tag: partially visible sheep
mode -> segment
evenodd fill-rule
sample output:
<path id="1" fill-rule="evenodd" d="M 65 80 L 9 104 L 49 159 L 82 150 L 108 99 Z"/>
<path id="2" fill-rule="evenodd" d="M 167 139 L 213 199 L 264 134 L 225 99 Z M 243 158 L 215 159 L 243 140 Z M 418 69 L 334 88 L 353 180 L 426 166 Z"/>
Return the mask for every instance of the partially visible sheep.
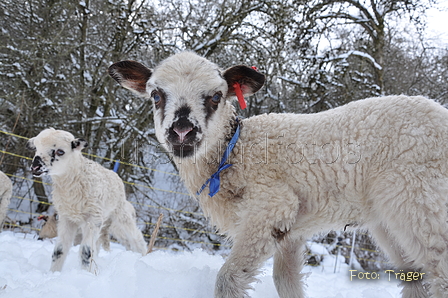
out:
<path id="1" fill-rule="evenodd" d="M 2 172 L 0 170 L 0 232 L 2 229 L 4 220 L 5 220 L 8 208 L 12 194 L 12 183 L 10 179 Z"/>
<path id="2" fill-rule="evenodd" d="M 247 292 L 263 261 L 274 255 L 273 278 L 280 297 L 304 297 L 301 269 L 304 263 L 303 257 L 306 240 L 314 234 L 343 228 L 350 223 L 358 223 L 371 231 L 381 247 L 402 272 L 425 272 L 425 288 L 421 279 L 411 282 L 404 282 L 403 297 L 423 298 L 430 296 L 436 298 L 448 298 L 448 111 L 433 101 L 420 97 L 393 96 L 361 100 L 321 113 L 304 115 L 288 114 L 261 115 L 242 120 L 237 118 L 231 102 L 240 91 L 244 95 L 253 94 L 263 86 L 264 76 L 249 67 L 236 66 L 223 71 L 215 64 L 189 51 L 169 57 L 153 70 L 133 61 L 117 62 L 109 68 L 110 75 L 123 86 L 142 96 L 152 99 L 157 138 L 172 155 L 189 190 L 193 193 L 201 193 L 198 197 L 203 211 L 221 231 L 227 233 L 233 241 L 232 252 L 217 275 L 214 297 L 247 297 Z M 233 151 L 225 149 L 239 130 L 240 134 Z M 223 152 L 229 153 L 229 160 L 220 163 Z"/>
<path id="3" fill-rule="evenodd" d="M 32 164 L 31 169 L 34 176 L 51 175 L 53 183 L 53 202 L 59 216 L 57 227 L 58 240 L 53 253 L 51 271 L 60 271 L 79 228 L 83 236 L 80 249 L 80 257 L 83 268 L 87 269 L 91 262 L 92 256 L 97 255 L 100 245 L 100 236 L 102 229 L 105 234 L 110 227 L 111 234 L 128 249 L 146 255 L 146 245 L 141 232 L 137 227 L 135 209 L 126 199 L 123 182 L 116 173 L 82 156 L 81 151 L 88 144 L 82 139 L 75 139 L 73 135 L 65 131 L 50 128 L 43 131 L 28 141 L 27 147 L 36 151 Z"/>
<path id="4" fill-rule="evenodd" d="M 57 237 L 57 215 L 55 212 L 54 214 L 49 216 L 45 215 L 42 215 L 38 217 L 38 221 L 43 220 L 44 222 L 40 229 L 39 236 L 38 240 L 42 240 L 48 238 L 53 238 Z"/>
<path id="5" fill-rule="evenodd" d="M 38 220 L 43 220 L 44 222 L 40 229 L 39 236 L 38 240 L 42 240 L 48 238 L 53 238 L 57 237 L 57 229 L 58 217 L 57 213 L 53 213 L 51 216 L 45 215 L 38 216 Z M 100 242 L 101 245 L 106 251 L 110 251 L 110 242 L 109 227 L 106 226 L 101 229 Z M 82 234 L 80 229 L 78 229 L 73 245 L 79 245 L 82 240 Z"/>

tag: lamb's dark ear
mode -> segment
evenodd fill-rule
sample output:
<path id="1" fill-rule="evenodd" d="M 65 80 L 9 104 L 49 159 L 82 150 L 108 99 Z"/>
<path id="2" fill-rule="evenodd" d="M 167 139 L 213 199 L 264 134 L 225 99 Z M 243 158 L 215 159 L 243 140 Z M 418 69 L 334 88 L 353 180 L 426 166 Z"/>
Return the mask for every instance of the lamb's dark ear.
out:
<path id="1" fill-rule="evenodd" d="M 32 137 L 34 138 L 29 139 L 27 143 L 26 144 L 26 148 L 31 151 L 35 151 L 36 149 L 35 145 L 34 144 L 34 139 L 36 138 Z"/>
<path id="2" fill-rule="evenodd" d="M 73 150 L 79 150 L 79 151 L 87 147 L 88 145 L 88 144 L 84 139 L 80 138 L 76 139 L 71 142 L 71 146 Z"/>
<path id="3" fill-rule="evenodd" d="M 115 80 L 122 86 L 132 91 L 138 95 L 144 97 L 148 95 L 146 89 L 146 83 L 152 75 L 152 71 L 148 68 L 140 63 L 133 61 L 122 61 L 113 64 L 109 67 L 108 71 L 110 76 Z"/>
<path id="4" fill-rule="evenodd" d="M 253 68 L 242 65 L 238 65 L 230 68 L 226 70 L 223 74 L 224 79 L 227 81 L 228 87 L 228 96 L 235 96 L 235 91 L 233 86 L 236 81 L 240 84 L 243 95 L 246 96 L 251 95 L 257 92 L 263 85 L 265 81 L 265 76 Z"/>

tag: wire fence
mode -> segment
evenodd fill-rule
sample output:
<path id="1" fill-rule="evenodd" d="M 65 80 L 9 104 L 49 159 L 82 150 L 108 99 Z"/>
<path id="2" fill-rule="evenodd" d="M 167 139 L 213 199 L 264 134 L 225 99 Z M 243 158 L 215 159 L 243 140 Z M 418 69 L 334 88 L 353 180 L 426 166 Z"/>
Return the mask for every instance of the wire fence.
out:
<path id="1" fill-rule="evenodd" d="M 382 253 L 374 248 L 369 235 L 364 233 L 359 233 L 367 239 L 366 244 L 358 240 L 355 246 L 342 243 L 332 244 L 324 243 L 323 239 L 318 240 L 327 247 L 329 251 L 339 255 L 349 260 L 353 255 L 347 252 L 354 251 L 358 252 L 357 261 L 366 264 L 370 263 L 377 267 L 380 267 L 385 264 L 389 264 Z M 189 243 L 218 248 L 229 248 L 232 246 L 224 241 L 210 241 L 210 242 L 187 239 L 167 237 L 162 234 L 156 237 L 158 239 L 176 243 Z M 161 210 L 176 214 L 183 214 L 187 216 L 195 216 L 204 217 L 202 213 L 176 209 L 133 201 L 129 201 L 138 209 L 143 208 L 155 209 L 158 213 Z M 211 230 L 191 228 L 167 224 L 163 224 L 159 227 L 168 230 L 184 231 L 193 234 L 212 235 L 219 238 L 221 235 Z M 136 167 L 148 171 L 152 171 L 178 177 L 178 173 L 168 172 L 135 164 L 119 161 L 93 154 L 84 153 L 87 157 L 102 159 L 109 162 L 116 162 L 126 166 Z M 41 229 L 28 223 L 19 223 L 11 221 L 7 221 L 4 225 L 7 229 L 11 229 L 38 234 Z M 126 181 L 122 181 L 128 185 L 161 192 L 186 196 L 191 196 L 187 193 L 166 189 L 157 188 L 149 185 Z M 319 266 L 321 258 L 327 253 L 319 254 L 307 252 L 308 258 L 308 265 L 313 266 Z M 17 200 L 52 206 L 52 203 L 16 195 L 12 197 Z M 49 185 L 48 183 L 35 179 L 9 173 L 4 173 L 10 177 L 16 179 Z M 10 208 L 8 212 L 25 214 L 33 218 L 37 218 L 45 213 L 40 213 Z M 156 224 L 138 217 L 137 225 L 144 226 L 146 231 L 150 230 Z M 23 159 L 30 161 L 32 158 L 24 156 L 0 149 L 0 153 Z M 0 130 L 1 135 L 2 134 L 27 140 L 28 138 L 8 132 Z M 170 249 L 163 246 L 156 246 L 155 249 Z M 144 233 L 145 239 L 150 239 L 151 235 Z M 363 257 L 370 254 L 375 258 Z"/>

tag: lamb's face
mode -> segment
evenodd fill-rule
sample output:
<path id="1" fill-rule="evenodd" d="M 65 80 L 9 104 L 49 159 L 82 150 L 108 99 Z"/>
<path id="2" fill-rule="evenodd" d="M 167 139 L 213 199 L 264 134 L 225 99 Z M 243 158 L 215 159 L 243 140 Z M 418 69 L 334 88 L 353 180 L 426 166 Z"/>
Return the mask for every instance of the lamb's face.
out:
<path id="1" fill-rule="evenodd" d="M 184 57 L 174 57 L 165 61 L 155 69 L 147 84 L 147 91 L 152 99 L 154 106 L 154 119 L 157 138 L 163 145 L 177 157 L 188 157 L 193 155 L 195 151 L 200 150 L 204 140 L 216 133 L 216 126 L 220 123 L 218 110 L 222 110 L 227 103 L 225 99 L 227 95 L 228 87 L 217 66 L 206 60 L 190 53 Z"/>
<path id="2" fill-rule="evenodd" d="M 27 144 L 28 149 L 35 150 L 35 155 L 33 159 L 31 169 L 32 173 L 35 177 L 39 177 L 43 175 L 55 175 L 55 176 L 64 174 L 69 168 L 69 163 L 73 161 L 73 154 L 80 154 L 80 150 L 86 147 L 87 143 L 81 139 L 75 139 L 73 135 L 65 131 L 57 130 L 51 128 L 43 131 L 35 137 L 30 139 Z"/>
<path id="3" fill-rule="evenodd" d="M 222 73 L 217 65 L 191 52 L 185 52 L 172 56 L 164 61 L 152 71 L 135 61 L 125 61 L 116 63 L 109 68 L 109 74 L 123 86 L 142 96 L 151 98 L 153 102 L 156 136 L 163 146 L 175 156 L 183 158 L 192 156 L 196 153 L 201 154 L 205 152 L 207 146 L 216 141 L 223 135 L 222 128 L 228 122 L 233 112 L 230 99 L 236 94 L 232 85 L 236 82 L 240 83 L 243 94 L 248 95 L 258 90 L 264 84 L 264 76 L 249 67 L 237 66 Z"/>

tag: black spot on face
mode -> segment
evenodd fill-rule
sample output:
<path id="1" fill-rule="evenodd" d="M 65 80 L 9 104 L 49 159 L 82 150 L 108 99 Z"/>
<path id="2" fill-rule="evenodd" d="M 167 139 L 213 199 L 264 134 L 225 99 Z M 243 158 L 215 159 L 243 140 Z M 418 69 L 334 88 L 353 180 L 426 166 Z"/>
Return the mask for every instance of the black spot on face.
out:
<path id="1" fill-rule="evenodd" d="M 73 149 L 77 148 L 80 144 L 80 141 L 78 140 L 74 140 L 76 141 L 72 141 L 71 146 L 72 150 Z"/>
<path id="2" fill-rule="evenodd" d="M 41 176 L 43 173 L 42 169 L 45 165 L 43 161 L 40 156 L 35 156 L 32 162 L 31 171 L 34 176 Z"/>
<path id="3" fill-rule="evenodd" d="M 218 91 L 212 95 L 204 96 L 204 104 L 206 116 L 206 120 L 208 120 L 214 113 L 218 108 L 220 101 L 221 103 L 222 96 L 222 92 Z"/>
<path id="4" fill-rule="evenodd" d="M 201 133 L 201 129 L 193 124 L 188 118 L 190 114 L 191 110 L 188 106 L 183 106 L 176 111 L 174 121 L 171 126 L 167 131 L 167 140 L 171 145 L 173 150 L 173 154 L 178 157 L 186 157 L 194 155 L 195 149 L 199 145 L 197 135 Z"/>
<path id="5" fill-rule="evenodd" d="M 35 156 L 32 163 L 32 167 L 41 167 L 43 164 L 43 162 L 40 156 Z"/>
<path id="6" fill-rule="evenodd" d="M 198 143 L 190 145 L 191 144 L 172 145 L 173 149 L 173 154 L 178 157 L 184 158 L 193 156 L 195 152 L 197 147 L 199 146 L 201 142 L 198 142 Z"/>
<path id="7" fill-rule="evenodd" d="M 57 246 L 57 247 L 54 251 L 52 257 L 52 261 L 54 262 L 59 259 L 62 255 L 63 253 L 63 249 L 61 244 Z"/>
<path id="8" fill-rule="evenodd" d="M 189 116 L 191 112 L 191 110 L 189 106 L 182 106 L 182 107 L 178 109 L 175 113 L 175 118 L 173 119 L 179 119 L 183 118 L 187 119 Z"/>
<path id="9" fill-rule="evenodd" d="M 86 142 L 87 141 L 81 138 L 79 138 L 74 140 L 71 143 L 71 148 L 73 149 L 77 148 L 82 145 L 84 147 L 79 149 L 82 149 L 88 147 L 88 143 Z"/>
<path id="10" fill-rule="evenodd" d="M 52 150 L 50 156 L 51 156 L 50 165 L 52 165 L 56 158 L 56 151 L 54 150 Z"/>
<path id="11" fill-rule="evenodd" d="M 91 256 L 92 256 L 91 249 L 88 245 L 82 245 L 81 250 L 81 258 L 82 264 L 83 266 L 87 266 L 90 264 Z"/>
<path id="12" fill-rule="evenodd" d="M 191 129 L 195 126 L 194 125 L 188 118 L 189 114 L 189 108 L 181 108 L 174 114 L 176 115 L 174 119 L 174 121 L 172 125 L 172 128 L 178 130 L 186 130 Z"/>

